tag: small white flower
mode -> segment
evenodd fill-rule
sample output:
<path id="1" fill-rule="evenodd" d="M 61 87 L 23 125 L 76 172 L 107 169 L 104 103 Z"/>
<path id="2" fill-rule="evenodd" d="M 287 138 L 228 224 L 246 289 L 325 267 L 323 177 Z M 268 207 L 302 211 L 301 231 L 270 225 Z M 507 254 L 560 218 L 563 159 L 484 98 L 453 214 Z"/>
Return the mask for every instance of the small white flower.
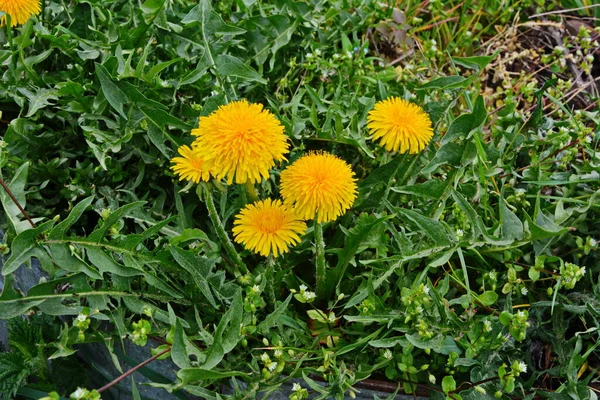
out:
<path id="1" fill-rule="evenodd" d="M 484 328 L 483 328 L 485 332 L 490 332 L 492 329 L 492 325 L 490 321 L 489 320 L 485 320 L 484 323 Z"/>
<path id="2" fill-rule="evenodd" d="M 312 301 L 316 298 L 316 294 L 313 292 L 308 291 L 303 293 L 304 297 L 304 298 L 307 302 L 311 302 Z"/>
<path id="3" fill-rule="evenodd" d="M 77 388 L 77 390 L 76 391 L 72 393 L 72 397 L 73 395 L 76 399 L 80 399 L 83 398 L 86 394 L 86 390 L 82 388 Z"/>
<path id="4" fill-rule="evenodd" d="M 527 288 L 523 287 L 521 289 L 521 293 L 523 296 L 527 295 L 528 291 Z"/>
<path id="5" fill-rule="evenodd" d="M 72 70 L 73 68 L 73 64 L 69 64 L 71 63 L 67 64 L 66 66 L 68 70 Z"/>
<path id="6" fill-rule="evenodd" d="M 308 59 L 312 58 L 313 56 L 313 54 L 311 53 L 307 53 L 306 56 Z"/>
<path id="7" fill-rule="evenodd" d="M 346 54 L 348 58 L 352 58 L 352 53 L 351 51 L 347 51 Z"/>
<path id="8" fill-rule="evenodd" d="M 264 353 L 260 356 L 262 362 L 266 363 L 270 361 L 270 357 L 269 356 L 266 352 Z"/>
<path id="9" fill-rule="evenodd" d="M 296 392 L 302 390 L 302 389 L 301 385 L 297 383 L 293 383 L 292 391 Z"/>
<path id="10" fill-rule="evenodd" d="M 415 310 L 417 314 L 418 313 L 419 314 L 423 312 L 423 308 L 421 306 L 417 306 Z"/>
<path id="11" fill-rule="evenodd" d="M 316 49 L 315 52 L 316 55 L 319 56 L 321 55 L 321 51 L 320 49 Z"/>
<path id="12" fill-rule="evenodd" d="M 300 285 L 299 289 L 301 293 L 303 293 L 307 290 L 307 286 L 303 284 L 301 285 Z"/>
<path id="13" fill-rule="evenodd" d="M 522 188 L 518 188 L 514 190 L 517 195 L 521 195 L 525 194 L 526 190 Z"/>
<path id="14" fill-rule="evenodd" d="M 457 229 L 456 231 L 456 235 L 458 238 L 462 238 L 464 235 L 464 231 L 461 229 Z"/>
<path id="15" fill-rule="evenodd" d="M 267 367 L 270 371 L 274 371 L 278 364 L 277 362 L 272 362 L 268 364 Z"/>
<path id="16" fill-rule="evenodd" d="M 77 317 L 77 320 L 80 322 L 84 322 L 88 319 L 87 315 L 83 314 L 79 314 Z"/>
<path id="17" fill-rule="evenodd" d="M 520 370 L 520 372 L 525 373 L 527 372 L 527 365 L 524 363 L 526 362 L 520 361 L 518 365 Z"/>
<path id="18" fill-rule="evenodd" d="M 274 356 L 277 358 L 281 358 L 283 354 L 281 350 L 280 351 L 279 349 L 274 351 Z"/>
<path id="19" fill-rule="evenodd" d="M 522 311 L 518 311 L 517 314 L 517 316 L 523 318 L 521 317 L 525 317 L 525 313 Z"/>
<path id="20" fill-rule="evenodd" d="M 428 286 L 424 286 L 424 289 L 423 289 L 425 293 L 425 294 L 429 295 L 430 291 L 430 288 Z"/>
<path id="21" fill-rule="evenodd" d="M 252 292 L 256 293 L 260 293 L 260 287 L 258 285 L 254 285 L 251 289 Z"/>
<path id="22" fill-rule="evenodd" d="M 591 238 L 589 242 L 590 246 L 595 248 L 598 243 L 595 239 Z M 591 142 L 591 137 L 588 136 L 588 139 L 589 137 Z"/>
<path id="23" fill-rule="evenodd" d="M 386 359 L 391 359 L 393 355 L 392 356 L 392 352 L 388 349 L 386 349 L 383 354 L 383 357 Z"/>

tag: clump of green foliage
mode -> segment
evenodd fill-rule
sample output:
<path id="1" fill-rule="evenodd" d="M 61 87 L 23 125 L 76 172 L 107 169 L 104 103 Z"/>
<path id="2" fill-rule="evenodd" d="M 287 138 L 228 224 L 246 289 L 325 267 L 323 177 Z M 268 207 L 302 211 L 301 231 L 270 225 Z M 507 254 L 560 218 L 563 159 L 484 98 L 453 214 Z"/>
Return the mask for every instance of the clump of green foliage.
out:
<path id="1" fill-rule="evenodd" d="M 46 2 L 42 14 L 18 28 L 3 28 L 0 35 L 2 65 L 0 175 L 17 202 L 34 218 L 29 222 L 5 190 L 0 191 L 6 258 L 3 264 L 4 290 L 0 296 L 0 319 L 10 321 L 10 350 L 0 354 L 0 392 L 11 395 L 27 388 L 85 399 L 99 398 L 84 378 L 61 381 L 74 368 L 73 354 L 88 343 L 104 342 L 115 359 L 114 344 L 126 340 L 151 347 L 155 358 L 169 358 L 177 368 L 177 381 L 151 383 L 172 392 L 183 391 L 206 399 L 252 397 L 275 392 L 293 380 L 291 399 L 355 397 L 364 378 L 393 381 L 407 394 L 426 390 L 432 398 L 467 399 L 487 394 L 496 397 L 544 395 L 586 398 L 597 380 L 600 306 L 600 214 L 598 114 L 593 91 L 577 93 L 586 103 L 570 103 L 564 92 L 576 86 L 561 66 L 556 47 L 526 53 L 549 69 L 547 75 L 513 75 L 508 67 L 510 35 L 498 35 L 497 25 L 519 32 L 512 13 L 538 13 L 551 9 L 536 1 L 488 2 L 407 2 L 405 9 L 375 1 L 202 1 L 120 0 L 112 2 Z M 351 164 L 358 183 L 358 197 L 349 213 L 323 226 L 327 277 L 325 296 L 316 296 L 314 225 L 291 252 L 272 261 L 236 247 L 250 274 L 237 273 L 220 231 L 231 232 L 233 216 L 251 200 L 243 187 L 213 181 L 202 188 L 215 200 L 220 226 L 212 225 L 206 203 L 168 171 L 175 149 L 190 142 L 190 132 L 199 119 L 236 98 L 263 104 L 282 122 L 291 144 L 290 163 L 309 150 L 327 150 Z M 432 119 L 435 135 L 427 149 L 417 155 L 392 155 L 368 139 L 367 115 L 376 102 L 395 95 L 421 105 Z M 593 30 L 569 37 L 565 49 L 586 48 L 574 62 L 589 75 L 594 66 Z M 24 295 L 13 289 L 14 276 L 34 258 L 48 277 Z M 280 165 L 257 188 L 260 198 L 278 197 Z M 483 45 L 489 41 L 507 46 L 496 52 Z M 494 71 L 507 72 L 500 85 L 494 79 Z"/>

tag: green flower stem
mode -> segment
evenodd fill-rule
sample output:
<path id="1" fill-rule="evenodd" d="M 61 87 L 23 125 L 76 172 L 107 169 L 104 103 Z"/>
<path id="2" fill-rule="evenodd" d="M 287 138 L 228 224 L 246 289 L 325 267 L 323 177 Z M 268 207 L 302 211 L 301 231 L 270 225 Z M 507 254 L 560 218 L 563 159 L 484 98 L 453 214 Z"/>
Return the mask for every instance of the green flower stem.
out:
<path id="1" fill-rule="evenodd" d="M 253 183 L 249 181 L 248 180 L 245 184 L 245 188 L 250 201 L 251 202 L 253 203 L 259 200 L 259 196 L 257 191 Z"/>
<path id="2" fill-rule="evenodd" d="M 324 300 L 326 293 L 326 288 L 327 284 L 326 275 L 325 246 L 323 236 L 323 231 L 322 224 L 317 221 L 315 216 L 314 227 L 314 234 L 316 249 L 316 291 L 317 299 Z"/>
<path id="3" fill-rule="evenodd" d="M 249 271 L 239 254 L 235 249 L 232 242 L 227 234 L 221 221 L 217 213 L 213 198 L 209 188 L 208 187 L 204 189 L 199 185 L 197 191 L 198 195 L 202 200 L 202 191 L 204 191 L 204 198 L 209 214 L 209 216 L 219 238 L 227 253 L 232 260 L 235 266 L 244 274 L 248 273 Z"/>

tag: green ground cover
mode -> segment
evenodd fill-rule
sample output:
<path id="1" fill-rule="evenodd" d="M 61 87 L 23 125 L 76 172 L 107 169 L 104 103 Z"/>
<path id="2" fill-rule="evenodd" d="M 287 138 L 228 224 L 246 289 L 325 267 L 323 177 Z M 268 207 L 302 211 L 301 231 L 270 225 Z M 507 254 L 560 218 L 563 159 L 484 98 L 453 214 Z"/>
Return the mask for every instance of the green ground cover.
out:
<path id="1" fill-rule="evenodd" d="M 3 181 L 0 250 L 4 255 L 0 318 L 8 323 L 9 345 L 0 351 L 0 393 L 6 398 L 43 396 L 110 400 L 111 379 L 76 357 L 85 344 L 101 343 L 119 360 L 122 341 L 152 346 L 154 356 L 171 359 L 178 379 L 152 384 L 176 395 L 214 399 L 261 398 L 295 381 L 290 399 L 355 397 L 365 379 L 389 383 L 379 387 L 441 399 L 520 398 L 596 398 L 599 361 L 600 307 L 600 153 L 597 133 L 600 66 L 600 4 L 591 0 L 555 1 L 455 1 L 237 0 L 192 2 L 187 0 L 43 1 L 40 14 L 0 28 L 0 177 Z M 259 232 L 276 212 L 261 215 L 251 229 L 240 223 L 240 213 L 262 199 L 283 200 L 284 213 L 302 210 L 305 195 L 312 192 L 322 203 L 286 225 L 286 232 L 297 232 L 297 240 L 277 238 L 277 255 L 264 243 L 253 246 L 237 232 Z M 408 136 L 418 141 L 385 147 L 373 134 L 373 112 L 394 98 L 416 105 L 402 118 L 383 112 L 388 138 L 397 125 L 410 124 Z M 233 124 L 243 139 L 258 133 L 239 121 L 252 119 L 257 111 L 240 111 L 240 100 L 265 107 L 258 121 L 266 145 L 249 139 L 242 146 L 206 126 Z M 201 150 L 202 162 L 214 166 L 188 181 L 171 169 L 182 145 Z M 19 273 L 36 259 L 46 276 L 26 294 L 14 288 Z M 227 172 L 237 162 L 261 173 L 248 181 Z M 337 161 L 317 161 L 294 174 L 293 166 L 328 153 Z M 0 0 L 0 12 L 10 13 L 13 7 L 37 2 Z M 139 399 L 136 382 L 121 382 Z M 420 124 L 431 123 L 432 138 Z"/>

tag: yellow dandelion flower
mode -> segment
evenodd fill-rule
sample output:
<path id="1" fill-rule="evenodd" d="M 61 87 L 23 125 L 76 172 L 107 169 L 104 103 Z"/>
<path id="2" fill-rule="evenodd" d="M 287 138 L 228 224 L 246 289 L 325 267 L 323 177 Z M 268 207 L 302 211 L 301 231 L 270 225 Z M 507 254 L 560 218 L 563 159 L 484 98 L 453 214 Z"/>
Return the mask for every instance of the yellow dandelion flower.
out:
<path id="1" fill-rule="evenodd" d="M 233 231 L 236 242 L 242 244 L 248 249 L 264 256 L 272 254 L 276 257 L 288 251 L 290 246 L 300 242 L 300 237 L 307 229 L 306 225 L 293 210 L 287 207 L 279 200 L 268 200 L 258 201 L 245 207 L 235 218 Z"/>
<path id="2" fill-rule="evenodd" d="M 0 10 L 9 15 L 11 19 L 11 26 L 15 26 L 18 24 L 25 24 L 31 16 L 39 14 L 41 10 L 40 0 L 0 0 Z M 6 15 L 0 17 L 0 26 L 4 26 L 6 23 Z"/>
<path id="3" fill-rule="evenodd" d="M 288 152 L 289 144 L 284 133 L 284 128 L 271 112 L 264 109 L 261 104 L 252 104 L 244 100 L 233 102 L 220 108 L 207 117 L 199 117 L 199 127 L 192 130 L 192 134 L 198 136 L 193 146 L 198 149 L 199 154 L 212 169 L 212 174 L 218 179 L 227 178 L 228 183 L 234 182 L 241 184 L 248 182 L 256 183 L 269 176 L 270 169 L 274 167 L 276 162 L 285 160 L 284 154 Z"/>
<path id="4" fill-rule="evenodd" d="M 285 203 L 295 208 L 299 216 L 305 219 L 313 219 L 316 213 L 318 222 L 331 221 L 336 219 L 351 207 L 356 197 L 357 189 L 356 180 L 349 164 L 334 155 L 324 152 L 313 152 L 301 157 L 281 173 L 281 193 Z"/>
<path id="5" fill-rule="evenodd" d="M 373 140 L 381 139 L 381 144 L 386 150 L 395 152 L 415 154 L 424 149 L 431 139 L 433 135 L 432 123 L 427 113 L 419 106 L 397 97 L 393 97 L 376 103 L 373 109 L 369 112 L 367 120 L 367 126 L 370 132 L 373 136 Z"/>
<path id="6" fill-rule="evenodd" d="M 200 180 L 207 181 L 210 179 L 210 174 L 206 167 L 203 159 L 199 156 L 198 151 L 189 147 L 190 146 L 183 145 L 177 150 L 182 157 L 175 157 L 170 161 L 175 164 L 171 168 L 179 177 L 180 181 L 185 179 L 193 181 L 195 183 L 199 183 Z"/>

